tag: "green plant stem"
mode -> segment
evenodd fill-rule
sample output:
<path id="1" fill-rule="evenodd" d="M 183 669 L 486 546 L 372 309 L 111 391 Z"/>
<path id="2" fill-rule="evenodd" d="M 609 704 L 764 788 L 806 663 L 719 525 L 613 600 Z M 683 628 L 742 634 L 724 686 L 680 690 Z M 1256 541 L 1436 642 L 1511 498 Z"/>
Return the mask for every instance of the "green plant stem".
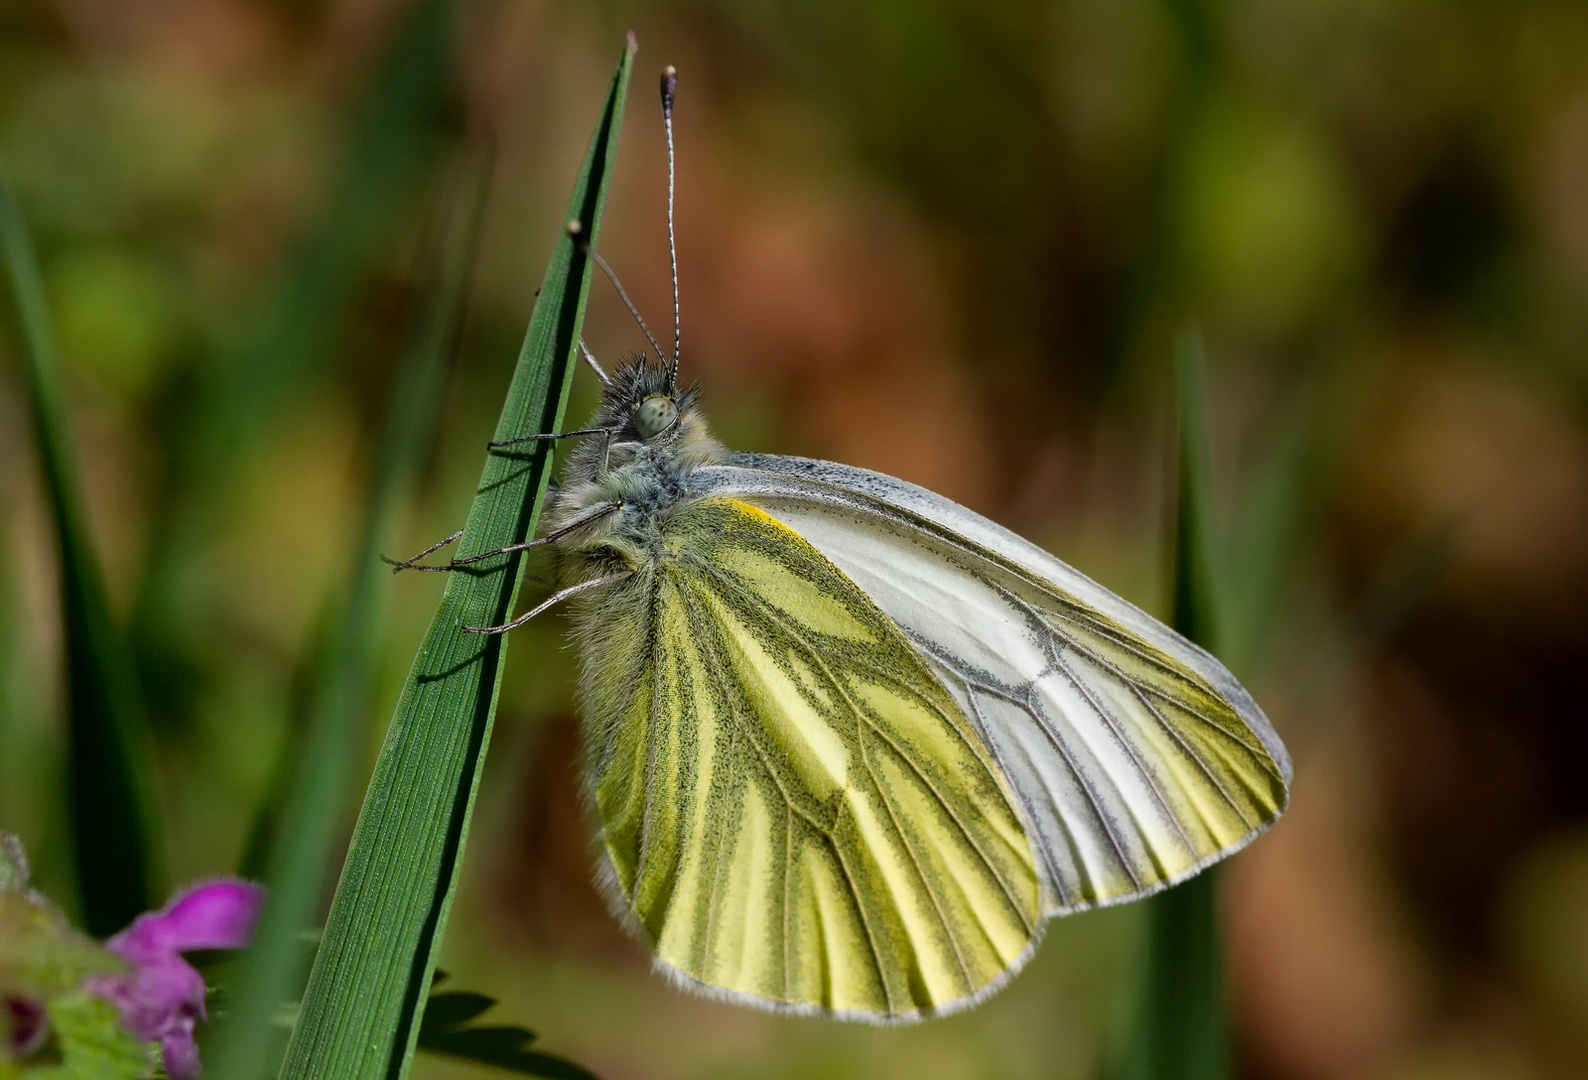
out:
<path id="1" fill-rule="evenodd" d="M 1216 655 L 1222 647 L 1222 617 L 1216 528 L 1213 502 L 1204 369 L 1201 340 L 1195 331 L 1182 331 L 1175 342 L 1175 373 L 1179 439 L 1177 498 L 1173 568 L 1172 626 L 1191 640 Z"/>
<path id="2" fill-rule="evenodd" d="M 351 590 L 321 686 L 312 707 L 307 737 L 295 757 L 297 767 L 268 863 L 269 897 L 254 946 L 238 969 L 234 1008 L 215 1036 L 214 1074 L 228 1079 L 274 1075 L 278 1063 L 273 1021 L 280 1004 L 298 997 L 306 959 L 301 936 L 314 928 L 326 883 L 329 859 L 349 807 L 349 792 L 375 676 L 376 647 L 388 574 L 378 558 L 399 495 L 433 433 L 446 364 L 460 326 L 484 203 L 489 165 L 481 158 L 472 194 L 451 237 L 437 236 L 439 274 L 431 274 L 401 362 L 372 468 L 372 477 L 350 579 Z"/>
<path id="3" fill-rule="evenodd" d="M 1147 925 L 1129 1035 L 1122 1057 L 1121 1080 L 1223 1080 L 1229 1071 L 1220 940 L 1216 910 L 1217 868 L 1209 868 L 1186 882 L 1144 901 Z M 1176 402 L 1179 427 L 1178 492 L 1174 536 L 1173 625 L 1178 631 L 1211 652 L 1220 646 L 1219 576 L 1213 508 L 1201 344 L 1194 332 L 1179 335 L 1175 349 Z"/>

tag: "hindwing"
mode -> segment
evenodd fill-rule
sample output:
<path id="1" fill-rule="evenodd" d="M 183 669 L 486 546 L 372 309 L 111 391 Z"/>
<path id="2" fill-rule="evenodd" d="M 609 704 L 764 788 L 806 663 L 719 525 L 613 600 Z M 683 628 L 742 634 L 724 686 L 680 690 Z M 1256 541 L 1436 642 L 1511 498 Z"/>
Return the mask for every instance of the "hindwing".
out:
<path id="1" fill-rule="evenodd" d="M 632 577 L 575 604 L 583 654 L 589 787 L 615 892 L 653 946 L 658 965 L 698 989 L 769 1007 L 887 1021 L 950 1011 L 991 991 L 1029 955 L 1041 926 L 1041 886 L 1030 843 L 1009 786 L 964 708 L 897 626 L 833 563 L 789 528 L 741 500 L 710 498 L 676 507 L 661 519 L 661 545 Z"/>

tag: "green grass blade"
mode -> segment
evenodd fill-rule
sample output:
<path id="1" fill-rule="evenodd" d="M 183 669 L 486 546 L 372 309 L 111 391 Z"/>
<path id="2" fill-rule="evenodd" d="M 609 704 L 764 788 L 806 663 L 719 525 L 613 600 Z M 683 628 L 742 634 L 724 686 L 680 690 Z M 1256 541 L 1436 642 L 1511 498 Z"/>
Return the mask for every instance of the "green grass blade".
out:
<path id="1" fill-rule="evenodd" d="M 461 321 L 485 200 L 488 158 L 479 158 L 472 192 L 448 235 L 435 238 L 437 272 L 421 283 L 427 298 L 416 313 L 379 441 L 351 578 L 351 590 L 315 702 L 266 874 L 269 898 L 255 944 L 237 970 L 233 1007 L 214 1037 L 214 1074 L 228 1078 L 274 1076 L 281 1052 L 272 1020 L 282 1002 L 298 998 L 306 955 L 301 936 L 317 924 L 331 848 L 341 830 L 375 676 L 376 646 L 388 574 L 379 557 L 398 495 L 415 468 L 434 430 L 447 361 Z"/>
<path id="2" fill-rule="evenodd" d="M 103 937 L 122 928 L 155 900 L 155 844 L 152 763 L 144 740 L 140 700 L 125 640 L 110 614 L 104 582 L 88 531 L 79 470 L 71 438 L 64 380 L 56 352 L 44 290 L 30 236 L 9 182 L 0 177 L 0 227 L 23 339 L 22 351 L 38 452 L 57 529 L 68 684 L 70 818 L 83 923 L 90 932 Z"/>
<path id="3" fill-rule="evenodd" d="M 195 418 L 179 430 L 165 497 L 170 502 L 156 517 L 156 529 L 130 629 L 135 653 L 149 691 L 161 695 L 159 719 L 186 710 L 205 640 L 197 616 L 200 586 L 195 573 L 215 525 L 213 514 L 233 496 L 228 486 L 256 448 L 261 435 L 302 385 L 330 366 L 333 344 L 364 272 L 391 245 L 444 145 L 447 96 L 451 85 L 456 0 L 417 0 L 403 5 L 390 42 L 353 109 L 326 198 L 301 235 L 278 282 L 266 289 L 259 309 L 204 374 L 191 412 Z"/>
<path id="4" fill-rule="evenodd" d="M 1269 659 L 1289 573 L 1307 540 L 1308 528 L 1317 513 L 1321 407 L 1315 378 L 1305 381 L 1282 410 L 1265 443 L 1254 471 L 1243 483 L 1237 512 L 1226 546 L 1228 566 L 1240 568 L 1239 576 L 1229 575 L 1223 600 L 1223 653 L 1231 668 L 1243 677 Z"/>
<path id="5" fill-rule="evenodd" d="M 1147 923 L 1144 962 L 1132 1042 L 1127 1052 L 1129 1080 L 1223 1080 L 1229 1073 L 1220 940 L 1216 914 L 1217 868 L 1213 868 L 1146 901 Z"/>
<path id="6" fill-rule="evenodd" d="M 1175 346 L 1176 407 L 1179 433 L 1178 482 L 1174 554 L 1174 582 L 1172 623 L 1177 630 L 1211 652 L 1218 653 L 1222 647 L 1216 522 L 1213 502 L 1204 367 L 1200 337 L 1192 330 L 1179 334 Z"/>
<path id="7" fill-rule="evenodd" d="M 479 573 L 453 573 L 408 679 L 369 788 L 281 1073 L 289 1079 L 403 1077 L 409 1068 L 436 953 L 447 921 L 494 712 L 506 638 L 463 633 L 463 627 L 499 624 L 510 617 L 519 587 L 521 558 L 516 554 Z M 591 277 L 588 261 L 564 234 L 553 251 L 496 432 L 497 440 L 560 429 Z M 462 558 L 521 542 L 532 534 L 549 477 L 551 450 L 544 443 L 528 454 L 490 454 L 457 553 Z M 584 222 L 594 243 L 613 167 L 632 58 L 631 39 L 581 170 L 567 216 Z"/>
<path id="8" fill-rule="evenodd" d="M 1123 1080 L 1223 1080 L 1229 1072 L 1220 942 L 1215 908 L 1217 869 L 1207 870 L 1183 884 L 1145 901 L 1147 923 L 1145 947 L 1129 1040 L 1123 1056 Z M 1183 333 L 1176 341 L 1176 398 L 1179 428 L 1179 486 L 1175 526 L 1173 616 L 1174 628 L 1212 652 L 1219 647 L 1218 569 L 1201 345 L 1194 333 Z"/>
<path id="9" fill-rule="evenodd" d="M 295 387 L 324 363 L 332 336 L 366 265 L 389 243 L 400 214 L 409 210 L 422 189 L 422 181 L 441 152 L 444 111 L 451 75 L 456 0 L 418 0 L 407 14 L 350 123 L 347 142 L 332 190 L 314 227 L 308 230 L 280 287 L 228 364 L 198 437 L 198 458 L 204 462 L 204 475 L 214 479 L 216 459 L 234 460 L 242 456 L 258 428 L 291 399 Z"/>

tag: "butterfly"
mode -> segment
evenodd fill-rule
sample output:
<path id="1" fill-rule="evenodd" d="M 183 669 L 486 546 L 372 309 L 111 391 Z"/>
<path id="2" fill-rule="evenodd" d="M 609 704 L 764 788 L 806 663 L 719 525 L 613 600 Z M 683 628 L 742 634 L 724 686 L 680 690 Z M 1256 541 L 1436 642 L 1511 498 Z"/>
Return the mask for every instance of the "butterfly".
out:
<path id="1" fill-rule="evenodd" d="M 903 1023 L 968 1008 L 999 990 L 1034 953 L 1049 918 L 1141 898 L 1171 886 L 1250 843 L 1284 812 L 1292 770 L 1287 751 L 1257 704 L 1216 658 L 1027 540 L 930 491 L 876 472 L 823 461 L 730 451 L 710 434 L 696 387 L 679 385 L 676 253 L 673 357 L 659 346 L 609 375 L 579 342 L 605 393 L 588 427 L 551 438 L 579 437 L 548 507 L 546 535 L 516 548 L 550 545 L 557 554 L 560 590 L 516 621 L 475 632 L 503 633 L 558 603 L 567 603 L 581 662 L 585 789 L 596 825 L 601 880 L 615 913 L 652 948 L 656 968 L 692 992 L 779 1011 L 882 1023 Z M 662 80 L 669 153 L 669 232 L 672 236 L 671 74 Z"/>

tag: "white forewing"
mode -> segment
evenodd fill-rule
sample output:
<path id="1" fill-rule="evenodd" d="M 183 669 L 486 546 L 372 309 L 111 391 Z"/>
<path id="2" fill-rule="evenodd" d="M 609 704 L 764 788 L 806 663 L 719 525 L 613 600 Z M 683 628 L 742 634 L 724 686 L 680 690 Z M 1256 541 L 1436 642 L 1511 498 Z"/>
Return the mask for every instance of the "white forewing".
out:
<path id="1" fill-rule="evenodd" d="M 1259 707 L 1217 660 L 1143 612 L 1024 539 L 940 496 L 881 474 L 831 463 L 764 455 L 734 455 L 729 465 L 699 469 L 694 478 L 706 489 L 757 505 L 801 535 L 856 582 L 904 631 L 976 725 L 1021 803 L 1044 876 L 1048 914 L 1058 914 L 1134 898 L 1172 884 L 1250 841 L 1282 813 L 1291 773 L 1287 752 Z"/>

